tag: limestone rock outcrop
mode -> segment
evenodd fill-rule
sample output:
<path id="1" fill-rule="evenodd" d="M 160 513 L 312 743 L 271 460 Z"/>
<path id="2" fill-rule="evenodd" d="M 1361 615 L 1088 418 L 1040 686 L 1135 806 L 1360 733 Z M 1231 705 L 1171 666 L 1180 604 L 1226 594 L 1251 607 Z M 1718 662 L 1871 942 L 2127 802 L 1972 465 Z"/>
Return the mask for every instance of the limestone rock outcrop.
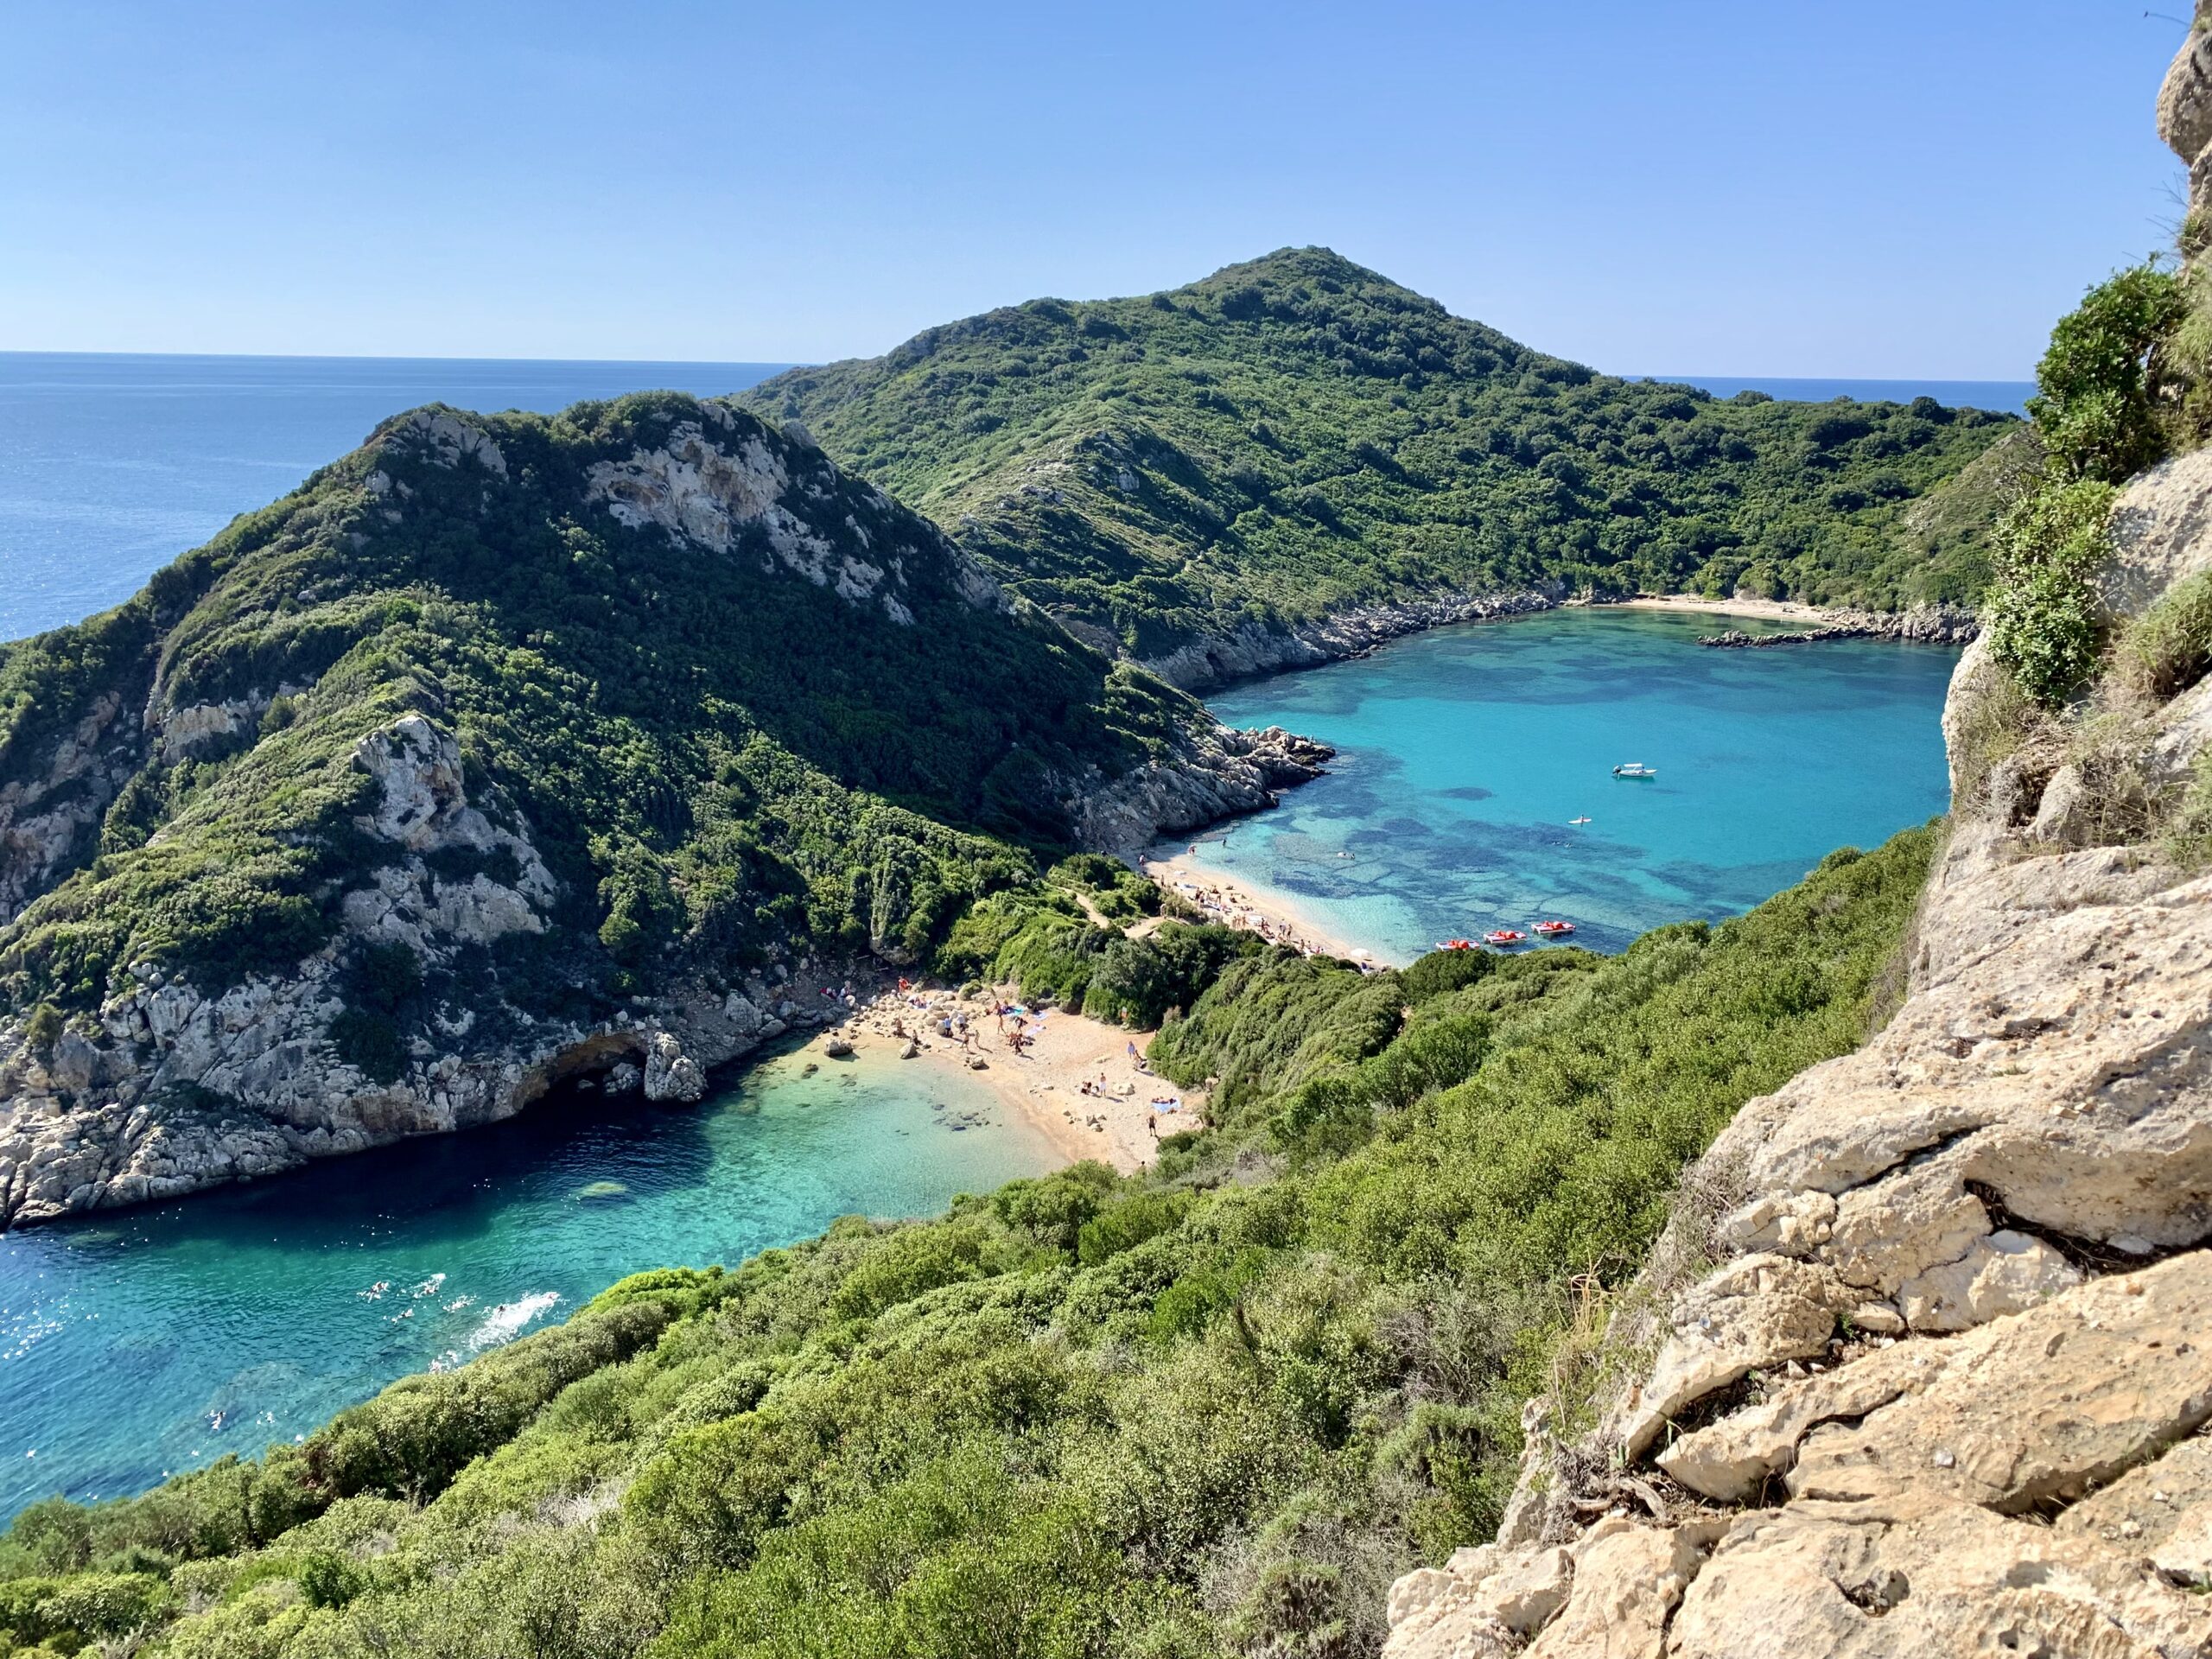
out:
<path id="1" fill-rule="evenodd" d="M 125 697 L 111 691 L 97 698 L 78 718 L 45 741 L 25 772 L 0 784 L 0 925 L 15 918 L 27 904 L 67 873 L 88 861 L 96 849 L 102 820 L 117 795 L 143 763 L 148 746 L 147 734 L 125 715 Z"/>
<path id="2" fill-rule="evenodd" d="M 704 1097 L 707 1086 L 706 1073 L 697 1062 L 684 1052 L 681 1041 L 671 1033 L 657 1030 L 647 1039 L 642 1082 L 645 1096 L 649 1101 L 695 1103 Z"/>
<path id="3" fill-rule="evenodd" d="M 751 547 L 771 573 L 786 571 L 858 605 L 879 606 L 894 624 L 913 625 L 909 581 L 941 578 L 970 606 L 1004 611 L 1012 603 L 982 568 L 949 540 L 918 519 L 894 520 L 880 492 L 868 492 L 868 502 L 883 514 L 873 526 L 852 517 L 830 529 L 808 516 L 830 497 L 823 486 L 835 471 L 802 428 L 754 432 L 725 404 L 708 403 L 698 420 L 679 423 L 653 448 L 638 448 L 627 459 L 599 462 L 591 468 L 588 495 L 633 529 L 654 524 L 680 541 L 723 556 L 741 556 Z M 838 542 L 855 539 L 865 552 L 838 551 Z"/>
<path id="4" fill-rule="evenodd" d="M 1190 732 L 1174 753 L 1111 779 L 1092 774 L 1069 787 L 1067 807 L 1080 846 L 1103 852 L 1131 852 L 1157 839 L 1276 804 L 1279 791 L 1316 778 L 1335 753 L 1331 747 L 1275 727 L 1249 730 L 1217 726 Z"/>
<path id="5" fill-rule="evenodd" d="M 389 1080 L 371 1076 L 342 1052 L 333 1027 L 346 1008 L 343 963 L 362 944 L 403 950 L 428 973 L 512 934 L 543 932 L 559 890 L 519 817 L 499 800 L 471 801 L 454 734 L 431 715 L 415 712 L 360 740 L 353 763 L 376 783 L 356 828 L 392 849 L 363 884 L 341 896 L 338 936 L 284 977 L 258 976 L 216 992 L 144 963 L 101 1008 L 96 1031 L 69 1026 L 41 1049 L 21 1024 L 0 1033 L 0 1227 L 173 1196 L 396 1141 L 497 1121 L 520 1109 L 565 1075 L 625 1062 L 638 1066 L 649 1098 L 690 1103 L 705 1094 L 708 1070 L 785 1031 L 802 1013 L 757 979 L 741 991 L 682 984 L 653 1025 L 626 1014 L 596 1026 L 531 1018 L 493 995 L 472 996 L 437 1010 L 438 1049 L 420 1044 Z M 456 853 L 489 868 L 453 874 Z"/>
<path id="6" fill-rule="evenodd" d="M 2159 92 L 2156 111 L 2158 135 L 2190 169 L 2190 211 L 2199 215 L 2212 208 L 2212 31 L 2194 28 L 2169 69 Z"/>

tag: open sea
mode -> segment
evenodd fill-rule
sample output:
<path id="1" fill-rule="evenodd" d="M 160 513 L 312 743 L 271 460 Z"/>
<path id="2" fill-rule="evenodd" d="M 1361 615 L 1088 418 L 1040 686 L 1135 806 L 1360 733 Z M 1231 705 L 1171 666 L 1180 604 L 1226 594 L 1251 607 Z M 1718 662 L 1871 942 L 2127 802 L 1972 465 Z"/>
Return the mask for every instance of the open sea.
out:
<path id="1" fill-rule="evenodd" d="M 715 396 L 750 387 L 788 365 L 756 364 L 302 358 L 0 353 L 0 641 L 73 622 L 130 598 L 154 570 L 208 539 L 238 514 L 267 505 L 360 443 L 388 416 L 433 401 L 471 410 L 552 412 L 579 401 L 652 388 Z"/>
<path id="2" fill-rule="evenodd" d="M 156 568 L 209 538 L 238 514 L 270 503 L 361 442 L 389 415 L 435 400 L 472 410 L 552 412 L 576 401 L 653 388 L 715 396 L 747 388 L 790 365 L 776 364 L 179 356 L 0 352 L 0 641 L 74 621 L 128 599 Z M 2032 386 L 2008 382 L 1764 380 L 1663 376 L 1727 397 L 1746 388 L 1818 402 L 1838 397 L 1903 401 L 1924 392 L 1944 402 L 2019 411 Z"/>
<path id="3" fill-rule="evenodd" d="M 840 1214 L 915 1215 L 1054 1163 L 1052 1145 L 974 1083 L 863 1057 L 807 1077 L 787 1058 L 745 1069 L 696 1109 L 668 1110 L 572 1095 L 494 1128 L 404 1144 L 262 1184 L 0 1237 L 0 1520 L 48 1492 L 111 1498 L 221 1456 L 292 1439 L 401 1375 L 459 1360 L 563 1317 L 620 1275 L 658 1265 L 724 1263 L 816 1232 Z M 1212 706 L 1237 724 L 1279 722 L 1339 746 L 1333 772 L 1204 842 L 1201 859 L 1283 894 L 1333 931 L 1404 960 L 1438 939 L 1556 915 L 1578 924 L 1577 943 L 1613 950 L 1652 925 L 1748 909 L 1843 842 L 1867 845 L 1943 809 L 1944 766 L 1937 720 L 1953 652 L 1862 642 L 1763 652 L 1705 652 L 1694 641 L 1715 619 L 1573 610 L 1431 632 L 1354 661 L 1233 688 Z M 778 365 L 0 355 L 0 639 L 67 623 L 128 597 L 152 570 L 355 445 L 386 416 L 424 402 L 545 410 L 645 387 L 724 393 L 760 380 Z M 1760 382 L 1801 397 L 1929 395 L 2012 408 L 2025 389 L 1881 383 Z M 1632 759 L 1659 769 L 1649 783 L 1615 781 L 1610 766 Z"/>

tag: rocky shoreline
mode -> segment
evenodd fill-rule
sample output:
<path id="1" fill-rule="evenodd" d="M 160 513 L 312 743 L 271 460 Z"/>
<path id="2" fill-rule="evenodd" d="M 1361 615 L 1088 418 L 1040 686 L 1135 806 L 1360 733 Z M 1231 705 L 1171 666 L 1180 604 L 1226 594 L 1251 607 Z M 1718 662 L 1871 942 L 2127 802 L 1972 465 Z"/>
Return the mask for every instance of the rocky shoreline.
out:
<path id="1" fill-rule="evenodd" d="M 1564 585 L 1554 583 L 1516 592 L 1478 594 L 1457 591 L 1348 609 L 1318 620 L 1289 625 L 1249 622 L 1229 635 L 1201 637 L 1163 656 L 1141 660 L 1140 665 L 1180 689 L 1195 692 L 1217 689 L 1232 682 L 1357 657 L 1397 639 L 1440 626 L 1548 610 L 1566 602 Z"/>
<path id="2" fill-rule="evenodd" d="M 1699 639 L 1700 646 L 1724 649 L 1757 649 L 1851 639 L 1867 639 L 1944 645 L 1966 645 L 1980 636 L 1980 622 L 1977 613 L 1954 607 L 1918 607 L 1902 613 L 1844 611 L 1827 613 L 1831 620 L 1816 628 L 1753 635 L 1734 628 Z"/>
<path id="3" fill-rule="evenodd" d="M 1397 639 L 1441 626 L 1528 614 L 1575 605 L 1601 606 L 1611 601 L 1572 600 L 1557 583 L 1514 592 L 1478 594 L 1458 591 L 1350 609 L 1313 622 L 1289 625 L 1249 622 L 1229 635 L 1202 637 L 1163 655 L 1141 660 L 1140 665 L 1183 690 L 1202 694 L 1239 681 L 1357 658 Z M 1974 611 L 1938 605 L 1892 613 L 1847 609 L 1822 611 L 1821 626 L 1755 636 L 1733 628 L 1699 639 L 1700 645 L 1714 648 L 1759 648 L 1847 639 L 1866 639 L 1962 646 L 1979 636 L 1980 622 Z M 1103 651 L 1115 648 L 1109 635 L 1077 625 L 1074 631 Z"/>

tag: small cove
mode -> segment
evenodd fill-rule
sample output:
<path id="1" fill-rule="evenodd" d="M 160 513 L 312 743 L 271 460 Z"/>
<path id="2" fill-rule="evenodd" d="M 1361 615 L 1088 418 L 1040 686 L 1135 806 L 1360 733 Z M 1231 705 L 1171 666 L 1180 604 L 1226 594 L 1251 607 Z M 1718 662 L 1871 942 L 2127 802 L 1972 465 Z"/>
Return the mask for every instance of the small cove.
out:
<path id="1" fill-rule="evenodd" d="M 1874 641 L 1840 641 L 1760 650 L 1702 649 L 1696 638 L 1731 626 L 1761 633 L 1785 625 L 1592 607 L 1446 628 L 1395 642 L 1363 658 L 1231 688 L 1208 699 L 1214 714 L 1234 726 L 1281 725 L 1338 747 L 1327 776 L 1286 793 L 1281 805 L 1198 839 L 1198 861 L 1251 888 L 1268 890 L 1331 934 L 1402 963 L 1444 939 L 1555 916 L 1576 925 L 1573 943 L 1611 952 L 1665 922 L 1738 914 L 1795 881 L 1836 846 L 1870 846 L 1948 809 L 1948 778 L 1939 719 L 1955 651 Z M 1635 760 L 1657 769 L 1649 780 L 1615 779 L 1611 767 Z"/>
<path id="2" fill-rule="evenodd" d="M 0 1520 L 56 1490 L 79 1498 L 124 1496 L 229 1452 L 245 1456 L 305 1432 L 401 1376 L 448 1363 L 560 1319 L 624 1274 L 658 1266 L 725 1264 L 815 1233 L 841 1215 L 911 1216 L 938 1212 L 961 1191 L 984 1191 L 1063 1161 L 1046 1138 L 977 1084 L 867 1053 L 805 1075 L 803 1058 L 781 1054 L 747 1069 L 696 1109 L 666 1109 L 575 1093 L 547 1100 L 506 1123 L 333 1160 L 276 1180 L 0 1237 Z"/>
<path id="3" fill-rule="evenodd" d="M 807 1076 L 798 1057 L 770 1057 L 689 1111 L 571 1094 L 492 1128 L 416 1141 L 173 1205 L 0 1236 L 0 1517 L 48 1493 L 116 1497 L 191 1467 L 300 1434 L 392 1380 L 544 1326 L 626 1273 L 663 1265 L 727 1263 L 817 1231 L 839 1215 L 915 1216 L 1060 1161 L 1048 1141 L 976 1083 L 863 1053 Z M 1202 857 L 1245 883 L 1274 888 L 1337 932 L 1404 960 L 1443 936 L 1557 913 L 1579 923 L 1577 942 L 1610 950 L 1663 921 L 1740 912 L 1790 883 L 1835 845 L 1874 842 L 1942 809 L 1945 772 L 1937 719 L 1954 652 L 1861 642 L 1756 652 L 1705 651 L 1694 639 L 1725 624 L 1708 617 L 1572 610 L 1415 636 L 1357 660 L 1234 688 L 1211 700 L 1235 724 L 1281 723 L 1340 747 L 1332 772 L 1203 842 Z M 1651 783 L 1615 782 L 1610 766 L 1634 758 L 1660 768 Z"/>

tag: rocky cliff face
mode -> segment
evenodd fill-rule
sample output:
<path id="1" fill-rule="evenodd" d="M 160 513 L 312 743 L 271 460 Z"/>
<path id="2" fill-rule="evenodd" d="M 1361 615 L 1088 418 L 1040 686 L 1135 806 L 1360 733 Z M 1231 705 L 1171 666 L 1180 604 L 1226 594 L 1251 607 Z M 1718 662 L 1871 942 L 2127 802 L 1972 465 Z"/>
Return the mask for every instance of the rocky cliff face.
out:
<path id="1" fill-rule="evenodd" d="M 14 918 L 28 902 L 91 855 L 97 846 L 101 822 L 118 791 L 145 761 L 146 742 L 125 714 L 126 690 L 119 688 L 103 696 L 47 748 L 36 766 L 0 784 L 0 925 Z"/>
<path id="2" fill-rule="evenodd" d="M 19 1024 L 0 1033 L 0 1227 L 175 1195 L 402 1139 L 494 1122 L 522 1109 L 562 1076 L 635 1058 L 649 1099 L 696 1100 L 704 1090 L 702 1067 L 723 1061 L 785 1030 L 804 1010 L 759 979 L 719 995 L 686 983 L 645 1011 L 588 1026 L 536 1020 L 490 995 L 441 1023 L 439 1044 L 422 1043 L 397 1077 L 380 1082 L 341 1056 L 331 1028 L 344 1009 L 340 965 L 362 943 L 402 949 L 421 967 L 435 968 L 512 933 L 542 933 L 557 893 L 524 824 L 504 829 L 469 799 L 454 735 L 417 714 L 360 741 L 354 760 L 378 785 L 356 827 L 391 849 L 372 883 L 346 894 L 337 937 L 283 977 L 257 977 L 213 995 L 146 963 L 133 969 L 134 984 L 102 1005 L 97 1036 L 72 1026 L 42 1046 Z M 461 880 L 435 873 L 440 854 L 502 855 L 511 883 L 479 870 Z"/>
<path id="3" fill-rule="evenodd" d="M 1335 750 L 1276 727 L 1256 730 L 1217 727 L 1191 732 L 1172 755 L 1111 779 L 1094 776 L 1081 781 L 1070 799 L 1078 841 L 1088 849 L 1112 853 L 1129 853 L 1160 838 L 1276 804 L 1279 791 L 1316 778 Z"/>
<path id="4" fill-rule="evenodd" d="M 1401 1580 L 1392 1594 L 1390 1659 L 1489 1656 L 1935 1655 L 2184 1656 L 2212 1650 L 2212 878 L 2171 861 L 2132 818 L 2086 810 L 2104 785 L 2044 728 L 1991 739 L 2016 721 L 2002 676 L 1977 645 L 1958 666 L 1944 719 L 1955 769 L 1954 836 L 1925 893 L 1904 1001 L 1878 1036 L 1746 1107 L 1686 1179 L 1676 1220 L 1611 1332 L 1618 1381 L 1597 1402 L 1595 1427 L 1570 1435 L 1531 1408 L 1527 1463 L 1497 1541 Z M 2212 456 L 2196 454 L 2156 468 L 2122 498 L 2102 594 L 2115 619 L 2132 615 L 2212 559 Z M 2211 740 L 2203 683 L 2131 718 L 2175 787 Z"/>

